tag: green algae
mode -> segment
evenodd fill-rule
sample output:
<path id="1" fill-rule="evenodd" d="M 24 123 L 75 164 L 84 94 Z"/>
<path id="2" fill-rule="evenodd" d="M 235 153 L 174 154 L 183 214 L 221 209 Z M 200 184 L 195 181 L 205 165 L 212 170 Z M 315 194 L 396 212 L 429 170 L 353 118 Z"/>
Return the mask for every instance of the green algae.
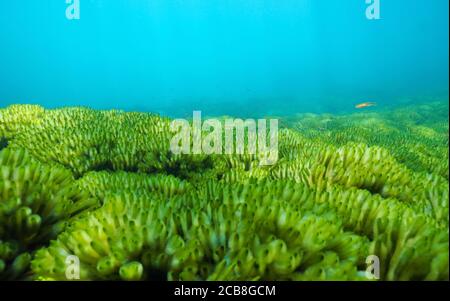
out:
<path id="1" fill-rule="evenodd" d="M 274 166 L 261 166 L 256 155 L 174 155 L 169 150 L 170 120 L 153 114 L 116 111 L 98 111 L 85 108 L 68 108 L 48 110 L 38 106 L 15 105 L 0 110 L 0 136 L 8 142 L 0 150 L 0 279 L 66 280 L 66 257 L 73 254 L 80 259 L 80 280 L 150 280 L 154 279 L 183 280 L 365 280 L 366 259 L 370 254 L 380 257 L 381 280 L 445 280 L 448 276 L 448 116 L 448 104 L 430 103 L 391 111 L 353 114 L 340 116 L 305 114 L 286 119 L 279 133 L 279 160 Z"/>

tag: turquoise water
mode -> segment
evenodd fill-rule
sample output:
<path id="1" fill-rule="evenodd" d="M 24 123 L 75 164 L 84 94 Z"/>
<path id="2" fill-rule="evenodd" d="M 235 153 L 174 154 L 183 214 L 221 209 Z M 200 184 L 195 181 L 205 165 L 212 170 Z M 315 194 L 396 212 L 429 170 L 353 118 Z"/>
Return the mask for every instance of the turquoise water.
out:
<path id="1" fill-rule="evenodd" d="M 67 20 L 65 12 L 67 5 L 64 0 L 0 1 L 0 107 L 15 103 L 31 103 L 51 107 L 79 105 L 92 107 L 159 112 L 168 115 L 187 115 L 198 109 L 208 114 L 226 114 L 244 116 L 313 112 L 342 112 L 352 110 L 355 103 L 374 100 L 380 106 L 436 99 L 448 99 L 448 0 L 381 0 L 381 20 L 367 20 L 365 12 L 367 5 L 364 0 L 104 0 L 80 0 L 80 20 Z"/>

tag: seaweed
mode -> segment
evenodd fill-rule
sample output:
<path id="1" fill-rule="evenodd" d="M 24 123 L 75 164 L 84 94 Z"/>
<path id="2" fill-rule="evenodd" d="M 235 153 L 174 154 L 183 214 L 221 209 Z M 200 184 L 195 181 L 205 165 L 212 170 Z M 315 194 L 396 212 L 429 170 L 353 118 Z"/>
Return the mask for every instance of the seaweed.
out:
<path id="1" fill-rule="evenodd" d="M 366 280 L 367 257 L 375 254 L 380 260 L 380 280 L 448 280 L 449 255 L 448 120 L 448 104 L 436 102 L 391 110 L 343 115 L 303 114 L 283 119 L 284 128 L 279 131 L 279 161 L 272 166 L 261 166 L 257 154 L 219 155 L 176 155 L 170 152 L 170 119 L 147 113 L 96 110 L 76 107 L 47 110 L 39 106 L 15 105 L 0 110 L 0 136 L 6 141 L 0 149 L 0 279 L 67 280 L 67 257 L 75 255 L 80 261 L 80 280 Z"/>
<path id="2" fill-rule="evenodd" d="M 63 230 L 65 224 L 74 216 L 93 205 L 94 201 L 78 187 L 69 171 L 57 166 L 46 166 L 31 158 L 25 150 L 13 150 L 6 148 L 0 152 L 0 267 L 0 279 L 16 279 L 22 277 L 27 271 L 33 252 L 47 243 Z"/>

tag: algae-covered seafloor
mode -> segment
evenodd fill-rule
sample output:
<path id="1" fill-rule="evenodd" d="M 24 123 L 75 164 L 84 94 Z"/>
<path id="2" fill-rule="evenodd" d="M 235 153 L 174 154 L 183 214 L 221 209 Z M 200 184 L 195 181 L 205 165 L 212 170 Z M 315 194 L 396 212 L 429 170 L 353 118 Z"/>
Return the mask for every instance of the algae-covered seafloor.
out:
<path id="1" fill-rule="evenodd" d="M 282 119 L 279 134 L 279 160 L 274 166 L 259 166 L 257 157 L 252 155 L 174 155 L 169 150 L 169 119 L 146 113 L 127 113 L 120 111 L 98 111 L 79 107 L 50 110 L 30 105 L 14 105 L 0 110 L 0 280 L 67 280 L 67 257 L 75 255 L 80 261 L 80 280 L 366 280 L 367 256 L 376 255 L 380 260 L 380 280 L 445 280 L 449 278 L 449 260 L 448 103 L 437 102 L 381 112 L 369 111 L 347 115 L 322 115 L 304 114 Z"/>

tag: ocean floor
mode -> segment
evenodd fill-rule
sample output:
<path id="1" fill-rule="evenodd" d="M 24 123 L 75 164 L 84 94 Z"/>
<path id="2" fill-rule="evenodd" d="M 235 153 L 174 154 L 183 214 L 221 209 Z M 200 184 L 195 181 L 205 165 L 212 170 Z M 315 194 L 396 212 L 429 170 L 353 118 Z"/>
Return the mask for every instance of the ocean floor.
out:
<path id="1" fill-rule="evenodd" d="M 9 280 L 323 280 L 449 280 L 449 112 L 448 101 L 414 105 L 384 111 L 360 110 L 348 115 L 316 114 L 299 114 L 279 119 L 278 160 L 274 165 L 261 165 L 259 156 L 254 154 L 175 154 L 170 151 L 170 119 L 149 113 L 95 110 L 77 107 L 50 110 L 34 105 L 13 105 L 0 110 L 0 279 Z M 379 267 L 366 274 L 368 267 L 378 261 Z"/>

